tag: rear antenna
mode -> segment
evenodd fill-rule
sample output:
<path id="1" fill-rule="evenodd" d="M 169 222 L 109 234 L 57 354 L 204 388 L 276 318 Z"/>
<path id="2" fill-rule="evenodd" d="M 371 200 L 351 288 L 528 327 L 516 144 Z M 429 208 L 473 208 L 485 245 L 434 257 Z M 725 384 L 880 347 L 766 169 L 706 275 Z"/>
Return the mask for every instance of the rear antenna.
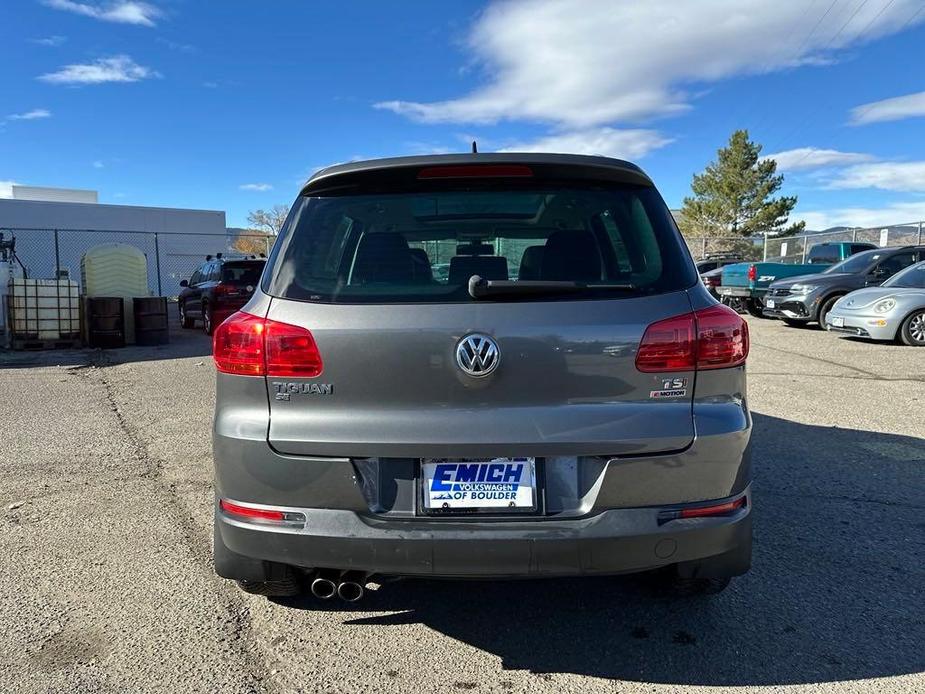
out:
<path id="1" fill-rule="evenodd" d="M 473 154 L 477 154 L 478 152 L 477 147 L 477 143 L 474 139 L 472 142 L 472 152 Z"/>

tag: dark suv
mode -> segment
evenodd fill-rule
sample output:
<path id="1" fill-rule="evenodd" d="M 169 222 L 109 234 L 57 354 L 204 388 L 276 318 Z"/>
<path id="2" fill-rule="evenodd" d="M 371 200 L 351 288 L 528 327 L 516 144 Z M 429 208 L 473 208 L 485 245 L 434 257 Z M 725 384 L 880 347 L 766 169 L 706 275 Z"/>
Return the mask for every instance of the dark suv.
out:
<path id="1" fill-rule="evenodd" d="M 819 273 L 789 277 L 770 284 L 765 300 L 764 315 L 782 319 L 789 325 L 796 327 L 805 326 L 812 322 L 818 322 L 821 327 L 826 325 L 825 318 L 839 298 L 852 291 L 870 286 L 877 286 L 896 273 L 925 258 L 925 246 L 909 246 L 892 248 L 878 248 L 857 253 Z"/>
<path id="2" fill-rule="evenodd" d="M 253 256 L 226 258 L 220 253 L 215 256 L 206 256 L 205 262 L 192 274 L 191 278 L 180 282 L 181 291 L 178 296 L 178 310 L 182 327 L 188 329 L 193 328 L 196 320 L 201 320 L 205 333 L 211 335 L 215 327 L 246 304 L 254 292 L 266 262 L 265 258 Z"/>
<path id="3" fill-rule="evenodd" d="M 366 582 L 377 576 L 508 578 L 617 574 L 655 569 L 686 591 L 716 592 L 751 566 L 750 418 L 746 388 L 747 324 L 734 311 L 717 303 L 700 282 L 689 253 L 655 185 L 637 166 L 609 158 L 545 154 L 469 154 L 403 158 L 342 164 L 315 173 L 294 204 L 253 299 L 216 329 L 212 346 L 218 372 L 214 426 L 216 571 L 258 594 L 292 594 L 307 586 L 317 598 L 360 599 Z"/>

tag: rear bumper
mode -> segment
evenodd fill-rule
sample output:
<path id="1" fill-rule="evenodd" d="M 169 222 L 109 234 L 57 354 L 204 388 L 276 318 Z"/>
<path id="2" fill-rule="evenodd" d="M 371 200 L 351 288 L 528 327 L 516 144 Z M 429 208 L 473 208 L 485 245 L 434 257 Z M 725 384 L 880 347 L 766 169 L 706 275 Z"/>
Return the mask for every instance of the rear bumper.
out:
<path id="1" fill-rule="evenodd" d="M 695 563 L 697 575 L 733 576 L 748 571 L 751 554 L 751 507 L 750 488 L 737 497 L 746 496 L 747 505 L 730 516 L 659 521 L 664 508 L 613 509 L 583 518 L 562 520 L 542 519 L 523 521 L 385 520 L 346 510 L 290 508 L 307 519 L 303 528 L 260 527 L 229 518 L 216 508 L 216 554 L 221 546 L 226 560 L 216 569 L 225 577 L 256 580 L 246 559 L 285 564 L 311 569 L 354 570 L 370 574 L 442 577 L 512 577 L 517 578 L 632 573 L 671 564 Z M 226 557 L 241 557 L 238 567 Z"/>
<path id="2" fill-rule="evenodd" d="M 764 293 L 745 287 L 723 286 L 722 285 L 716 288 L 716 292 L 722 296 L 726 296 L 752 298 L 760 298 Z"/>

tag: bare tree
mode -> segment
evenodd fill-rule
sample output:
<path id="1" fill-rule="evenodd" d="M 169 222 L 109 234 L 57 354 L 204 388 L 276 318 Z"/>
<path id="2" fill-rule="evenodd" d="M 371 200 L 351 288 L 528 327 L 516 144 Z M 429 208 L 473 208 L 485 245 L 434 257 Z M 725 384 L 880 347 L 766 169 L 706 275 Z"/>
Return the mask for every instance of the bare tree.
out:
<path id="1" fill-rule="evenodd" d="M 266 254 L 273 242 L 273 236 L 257 229 L 247 229 L 239 233 L 232 242 L 232 247 L 239 252 L 245 255 L 253 255 Z"/>
<path id="2" fill-rule="evenodd" d="M 278 235 L 288 214 L 289 208 L 284 205 L 275 205 L 269 210 L 258 209 L 249 212 L 247 219 L 250 226 L 254 228 L 275 236 Z"/>

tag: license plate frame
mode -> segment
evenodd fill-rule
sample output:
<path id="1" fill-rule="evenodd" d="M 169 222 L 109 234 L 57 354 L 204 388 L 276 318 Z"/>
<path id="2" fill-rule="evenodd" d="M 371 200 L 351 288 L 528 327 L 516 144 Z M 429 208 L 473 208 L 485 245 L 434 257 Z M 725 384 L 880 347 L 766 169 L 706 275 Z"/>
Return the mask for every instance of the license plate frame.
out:
<path id="1" fill-rule="evenodd" d="M 844 328 L 845 321 L 844 317 L 840 316 L 834 316 L 827 318 L 827 322 L 828 322 L 834 327 Z"/>
<path id="2" fill-rule="evenodd" d="M 776 305 L 775 300 L 771 299 L 766 299 L 765 304 L 766 307 L 772 309 L 776 308 Z"/>
<path id="3" fill-rule="evenodd" d="M 543 469 L 543 459 L 534 457 L 475 457 L 471 458 L 425 458 L 417 460 L 417 515 L 433 516 L 476 517 L 539 515 L 543 513 L 544 502 Z M 524 471 L 530 482 L 530 505 L 513 506 L 487 505 L 464 505 L 458 500 L 443 500 L 440 506 L 436 506 L 428 489 L 429 481 L 433 480 L 433 474 L 429 467 L 440 465 L 474 465 L 482 467 L 498 463 L 507 464 L 525 463 L 526 467 Z"/>

